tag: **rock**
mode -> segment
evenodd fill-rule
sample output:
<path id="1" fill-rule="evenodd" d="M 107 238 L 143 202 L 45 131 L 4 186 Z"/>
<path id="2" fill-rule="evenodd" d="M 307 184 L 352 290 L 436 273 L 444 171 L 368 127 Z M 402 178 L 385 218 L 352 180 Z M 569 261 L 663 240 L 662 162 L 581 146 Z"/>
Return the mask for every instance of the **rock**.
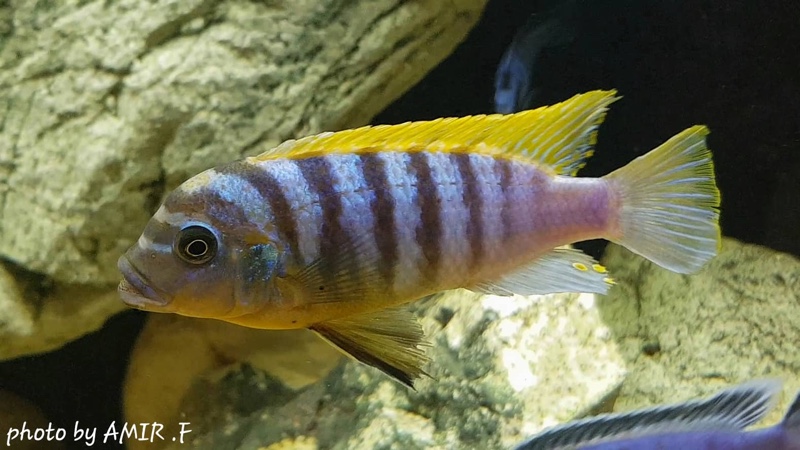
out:
<path id="1" fill-rule="evenodd" d="M 72 440 L 73 429 L 61 426 L 63 431 L 57 430 L 61 425 L 49 422 L 37 405 L 11 392 L 0 390 L 0 433 L 4 446 L 19 450 L 60 450 L 65 448 L 63 442 Z M 47 434 L 48 424 L 50 428 L 49 441 Z M 10 429 L 16 429 L 16 433 Z"/>
<path id="2" fill-rule="evenodd" d="M 94 286 L 47 282 L 47 278 L 35 276 L 12 265 L 0 263 L 0 361 L 27 355 L 51 351 L 89 332 L 99 329 L 107 318 L 124 308 L 115 291 Z"/>
<path id="3" fill-rule="evenodd" d="M 124 386 L 124 415 L 128 423 L 145 423 L 158 422 L 165 425 L 164 435 L 179 435 L 179 421 L 191 416 L 191 412 L 180 406 L 192 388 L 198 401 L 206 402 L 215 397 L 209 394 L 208 384 L 238 368 L 240 363 L 244 363 L 277 380 L 267 388 L 267 395 L 255 395 L 255 389 L 265 383 L 255 382 L 245 391 L 249 402 L 274 399 L 277 395 L 273 387 L 285 390 L 295 390 L 315 382 L 326 376 L 340 360 L 342 354 L 307 330 L 276 331 L 251 329 L 215 320 L 194 319 L 171 314 L 151 314 L 133 349 Z M 128 450 L 155 450 L 161 442 L 128 441 Z M 209 421 L 214 416 L 203 417 Z"/>
<path id="4" fill-rule="evenodd" d="M 133 242 L 165 191 L 205 168 L 266 150 L 280 141 L 316 132 L 363 125 L 449 54 L 477 21 L 487 0 L 429 2 L 302 0 L 287 2 L 221 2 L 212 0 L 92 1 L 76 2 L 22 3 L 0 10 L 0 91 L 0 173 L 0 254 L 31 271 L 45 274 L 63 282 L 105 284 L 117 282 L 116 259 Z"/>
<path id="5" fill-rule="evenodd" d="M 166 191 L 205 168 L 262 151 L 286 139 L 320 131 L 362 125 L 444 58 L 478 19 L 486 0 L 470 0 L 451 4 L 380 1 L 359 4 L 329 0 L 255 3 L 205 0 L 93 1 L 0 5 L 0 105 L 0 174 L 0 259 L 11 262 L 16 270 L 0 269 L 0 359 L 53 349 L 99 327 L 107 317 L 123 308 L 112 286 L 118 282 L 116 259 L 134 241 Z"/>
<path id="6" fill-rule="evenodd" d="M 414 305 L 433 346 L 427 351 L 432 361 L 426 369 L 433 377 L 417 381 L 416 393 L 374 369 L 348 359 L 325 379 L 300 390 L 286 387 L 276 378 L 247 364 L 214 381 L 195 381 L 180 406 L 193 430 L 189 447 L 172 444 L 166 448 L 218 449 L 222 450 L 272 448 L 299 443 L 315 448 L 329 448 L 337 450 L 384 448 L 425 449 L 453 449 L 462 448 L 505 449 L 544 427 L 589 413 L 614 396 L 627 371 L 608 330 L 601 322 L 592 295 L 562 295 L 508 298 L 476 295 L 460 289 Z"/>
<path id="7" fill-rule="evenodd" d="M 784 400 L 765 423 L 778 421 L 800 386 L 796 375 L 800 370 L 800 261 L 793 257 L 760 246 L 745 244 L 726 237 L 721 252 L 700 272 L 691 276 L 680 275 L 664 270 L 616 245 L 609 245 L 603 260 L 619 286 L 598 303 L 603 320 L 612 329 L 631 370 L 616 405 L 619 410 L 628 410 L 651 404 L 669 402 L 708 395 L 726 386 L 761 377 L 779 377 L 786 382 Z"/>

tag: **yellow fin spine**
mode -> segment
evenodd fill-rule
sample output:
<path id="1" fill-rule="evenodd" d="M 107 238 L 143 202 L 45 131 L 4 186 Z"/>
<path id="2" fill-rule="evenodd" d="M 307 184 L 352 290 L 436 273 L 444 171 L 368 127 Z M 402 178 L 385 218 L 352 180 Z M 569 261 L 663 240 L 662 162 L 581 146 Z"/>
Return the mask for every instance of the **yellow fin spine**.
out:
<path id="1" fill-rule="evenodd" d="M 304 158 L 334 153 L 357 153 L 373 151 L 394 151 L 409 152 L 426 150 L 454 153 L 468 152 L 520 160 L 549 167 L 559 174 L 574 175 L 583 165 L 584 160 L 593 154 L 597 128 L 604 118 L 608 105 L 617 99 L 615 90 L 603 91 L 598 90 L 577 95 L 561 103 L 508 115 L 497 114 L 435 119 L 431 121 L 408 122 L 396 125 L 369 126 L 336 132 L 327 132 L 285 142 L 253 159 L 259 161 L 280 158 Z"/>

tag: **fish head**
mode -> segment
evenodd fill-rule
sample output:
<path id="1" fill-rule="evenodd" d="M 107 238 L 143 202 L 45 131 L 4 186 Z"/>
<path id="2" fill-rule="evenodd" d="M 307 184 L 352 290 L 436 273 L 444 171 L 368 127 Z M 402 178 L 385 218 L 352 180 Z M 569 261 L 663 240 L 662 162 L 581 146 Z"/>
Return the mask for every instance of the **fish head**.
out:
<path id="1" fill-rule="evenodd" d="M 118 259 L 118 266 L 123 278 L 118 288 L 122 301 L 129 306 L 146 311 L 175 313 L 193 317 L 224 319 L 256 312 L 264 297 L 268 297 L 282 257 L 277 245 L 265 238 L 246 220 L 241 217 L 242 206 L 208 195 L 208 189 L 191 189 L 183 185 L 168 195 L 164 202 L 147 224 L 137 242 Z"/>

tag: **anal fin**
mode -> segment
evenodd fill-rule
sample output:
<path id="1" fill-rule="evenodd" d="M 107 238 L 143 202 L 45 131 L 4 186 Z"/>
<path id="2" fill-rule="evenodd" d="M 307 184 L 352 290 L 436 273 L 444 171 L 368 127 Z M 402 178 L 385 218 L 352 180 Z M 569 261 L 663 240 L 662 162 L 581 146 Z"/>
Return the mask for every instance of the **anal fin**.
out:
<path id="1" fill-rule="evenodd" d="M 504 296 L 519 295 L 537 295 L 565 292 L 606 294 L 610 286 L 614 284 L 613 280 L 608 276 L 606 269 L 589 256 L 578 250 L 565 247 L 559 247 L 547 253 L 528 265 L 497 280 L 483 282 L 469 288 L 476 292 L 487 294 Z"/>
<path id="2" fill-rule="evenodd" d="M 391 308 L 376 312 L 348 317 L 315 324 L 310 329 L 349 356 L 363 363 L 379 369 L 391 377 L 413 389 L 413 382 L 422 375 L 429 376 L 422 368 L 429 360 L 420 346 L 429 346 L 424 340 L 424 333 L 420 324 L 410 311 L 399 308 Z"/>

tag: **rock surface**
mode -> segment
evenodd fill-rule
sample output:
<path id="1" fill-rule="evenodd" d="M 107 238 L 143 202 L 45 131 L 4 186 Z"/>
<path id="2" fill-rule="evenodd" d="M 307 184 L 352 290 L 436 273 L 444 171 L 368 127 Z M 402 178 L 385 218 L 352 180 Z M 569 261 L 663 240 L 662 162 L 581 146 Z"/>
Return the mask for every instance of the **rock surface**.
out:
<path id="1" fill-rule="evenodd" d="M 260 152 L 288 138 L 364 124 L 450 53 L 479 18 L 486 0 L 419 2 L 396 0 L 353 2 L 306 0 L 286 2 L 225 2 L 216 0 L 90 1 L 76 2 L 17 2 L 0 7 L 0 186 L 0 260 L 13 262 L 12 277 L 0 267 L 0 359 L 52 349 L 99 327 L 107 317 L 122 308 L 113 289 L 119 278 L 115 260 L 137 237 L 166 191 L 209 166 Z M 38 279 L 35 296 L 19 286 Z"/>
<path id="2" fill-rule="evenodd" d="M 2 16 L 0 54 L 0 104 L 8 105 L 0 110 L 0 253 L 25 268 L 68 282 L 115 283 L 117 257 L 136 237 L 166 190 L 207 167 L 265 150 L 283 140 L 325 130 L 363 125 L 452 51 L 478 19 L 486 0 L 423 2 L 392 0 L 353 2 L 306 0 L 286 2 L 225 2 L 216 0 L 96 1 L 51 3 L 19 2 Z"/>
<path id="3" fill-rule="evenodd" d="M 723 387 L 759 377 L 777 377 L 783 379 L 785 386 L 783 402 L 764 423 L 777 422 L 800 387 L 797 375 L 800 371 L 800 261 L 789 255 L 758 246 L 741 243 L 732 239 L 724 239 L 721 253 L 696 275 L 684 276 L 666 271 L 616 245 L 610 245 L 603 259 L 619 286 L 598 303 L 604 321 L 612 329 L 631 370 L 616 405 L 620 410 L 708 395 Z"/>
<path id="4" fill-rule="evenodd" d="M 20 450 L 61 450 L 65 448 L 64 442 L 72 441 L 73 428 L 61 427 L 57 424 L 51 424 L 42 412 L 35 404 L 11 392 L 0 390 L 0 435 L 4 447 Z M 50 440 L 47 439 L 47 431 L 49 423 L 51 425 Z M 62 428 L 62 432 L 57 429 Z M 37 429 L 42 430 L 37 433 Z M 16 433 L 12 429 L 16 429 Z"/>
<path id="5" fill-rule="evenodd" d="M 150 314 L 146 325 L 139 337 L 130 358 L 124 389 L 124 414 L 127 421 L 133 423 L 159 422 L 165 425 L 165 433 L 178 433 L 178 422 L 185 419 L 187 412 L 180 405 L 191 389 L 195 392 L 243 364 L 281 381 L 269 385 L 267 391 L 277 386 L 282 391 L 302 388 L 323 378 L 334 368 L 342 357 L 341 353 L 309 331 L 303 330 L 280 331 L 251 329 L 214 320 L 194 319 L 171 314 Z M 259 382 L 244 387 L 247 401 L 258 402 L 276 396 L 274 391 L 256 395 Z M 164 443 L 143 441 L 128 441 L 128 450 L 153 450 Z M 211 397 L 206 389 L 196 393 L 200 401 L 209 401 Z"/>
<path id="6" fill-rule="evenodd" d="M 608 330 L 602 324 L 592 295 L 566 295 L 506 298 L 478 295 L 459 290 L 415 305 L 432 346 L 428 351 L 432 361 L 426 369 L 434 378 L 418 380 L 415 393 L 368 366 L 348 360 L 325 379 L 300 390 L 288 387 L 277 377 L 247 363 L 214 378 L 197 375 L 173 416 L 192 423 L 192 446 L 170 445 L 166 448 L 229 449 L 290 448 L 294 445 L 338 449 L 404 448 L 411 449 L 506 448 L 542 428 L 587 413 L 613 398 L 627 371 Z M 162 378 L 147 370 L 149 360 L 133 358 L 125 399 L 153 409 L 164 403 L 162 397 L 145 392 L 147 383 L 157 384 Z M 177 372 L 189 370 L 190 363 L 176 360 L 156 370 Z M 171 358 L 163 346 L 153 346 L 141 352 Z M 143 410 L 137 417 L 155 417 Z M 138 391 L 129 388 L 138 383 Z"/>
<path id="7" fill-rule="evenodd" d="M 123 309 L 124 305 L 120 302 L 116 291 L 110 289 L 87 285 L 78 285 L 56 282 L 49 282 L 45 277 L 37 276 L 8 264 L 0 263 L 0 361 L 15 358 L 20 356 L 45 352 L 58 348 L 66 343 L 101 327 L 107 318 Z"/>

